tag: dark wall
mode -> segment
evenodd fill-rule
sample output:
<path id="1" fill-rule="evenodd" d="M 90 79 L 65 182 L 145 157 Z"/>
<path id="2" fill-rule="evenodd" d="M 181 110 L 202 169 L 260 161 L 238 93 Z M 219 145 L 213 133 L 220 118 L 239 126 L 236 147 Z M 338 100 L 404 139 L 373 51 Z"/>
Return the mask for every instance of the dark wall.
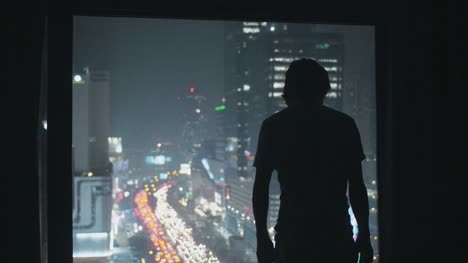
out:
<path id="1" fill-rule="evenodd" d="M 2 250 L 3 260 L 8 262 L 10 258 L 28 262 L 39 262 L 40 256 L 39 233 L 40 233 L 39 214 L 38 141 L 38 127 L 39 94 L 41 83 L 41 55 L 42 37 L 44 29 L 44 19 L 40 16 L 31 17 L 21 13 L 13 14 L 6 14 L 2 39 L 2 43 L 7 45 L 3 49 L 3 56 L 2 79 L 2 139 L 2 176 L 1 183 L 2 187 L 1 196 L 2 235 L 5 245 Z"/>
<path id="2" fill-rule="evenodd" d="M 463 164 L 462 154 L 457 154 L 466 132 L 461 70 L 464 66 L 461 51 L 463 46 L 460 14 L 461 7 L 448 5 L 442 6 L 408 4 L 391 1 L 374 5 L 332 1 L 324 1 L 315 5 L 305 5 L 296 1 L 269 1 L 261 4 L 248 1 L 162 1 L 145 5 L 132 1 L 131 6 L 123 1 L 85 1 L 76 2 L 75 10 L 84 14 L 103 13 L 118 15 L 124 13 L 148 15 L 153 13 L 160 17 L 210 18 L 227 19 L 242 18 L 300 20 L 347 22 L 367 20 L 376 21 L 383 31 L 377 31 L 378 64 L 378 80 L 381 102 L 379 107 L 384 117 L 380 119 L 380 153 L 387 157 L 382 161 L 387 165 L 379 168 L 379 174 L 392 175 L 379 179 L 382 200 L 381 235 L 383 244 L 382 257 L 385 262 L 421 262 L 437 260 L 448 262 L 466 251 L 460 245 L 464 238 L 463 227 L 455 227 L 468 221 L 459 213 L 465 206 L 458 206 L 456 201 L 461 200 L 463 191 L 460 181 L 466 171 L 461 171 Z M 23 14 L 11 24 L 14 52 L 8 52 L 8 91 L 15 93 L 8 99 L 14 103 L 6 111 L 13 116 L 10 126 L 12 133 L 8 140 L 15 143 L 10 154 L 17 170 L 13 175 L 7 176 L 13 189 L 21 187 L 23 196 L 15 205 L 22 207 L 13 217 L 13 223 L 24 227 L 14 233 L 19 238 L 13 245 L 29 252 L 15 254 L 19 262 L 39 262 L 38 201 L 36 155 L 36 145 L 38 98 L 40 83 L 40 59 L 44 16 L 39 10 L 35 17 Z M 55 242 L 50 251 L 60 251 L 50 257 L 56 259 L 64 255 L 70 255 L 60 262 L 71 262 L 70 248 L 71 240 L 67 239 L 67 227 L 71 229 L 71 224 L 59 218 L 66 218 L 67 196 L 64 208 L 51 212 L 56 224 L 51 229 L 50 237 L 64 242 Z M 54 17 L 54 23 L 65 22 L 48 33 L 63 33 L 65 46 L 52 43 L 55 48 L 54 52 L 65 54 L 65 58 L 53 57 L 48 61 L 54 71 L 68 75 L 67 63 L 71 61 L 71 42 L 66 30 L 71 21 Z M 67 172 L 67 163 L 54 163 L 50 177 L 54 179 L 53 190 L 68 184 L 69 180 L 58 176 L 60 170 Z M 58 97 L 51 100 L 52 108 L 64 107 L 64 114 L 56 117 L 63 125 L 69 106 L 66 99 L 58 104 Z M 67 137 L 56 132 L 51 142 L 57 142 Z M 59 79 L 49 84 L 56 88 L 63 83 L 68 79 Z M 63 15 L 71 9 L 63 9 Z M 61 204 L 54 201 L 55 208 Z M 55 152 L 61 148 L 55 145 Z M 49 124 L 50 130 L 55 128 Z"/>

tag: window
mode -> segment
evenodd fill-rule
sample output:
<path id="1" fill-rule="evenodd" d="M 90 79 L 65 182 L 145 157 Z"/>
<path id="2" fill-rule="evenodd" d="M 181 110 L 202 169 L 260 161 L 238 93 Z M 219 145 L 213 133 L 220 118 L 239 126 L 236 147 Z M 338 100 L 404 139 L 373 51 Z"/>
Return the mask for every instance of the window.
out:
<path id="1" fill-rule="evenodd" d="M 370 26 L 350 26 L 317 24 L 312 27 L 301 27 L 297 24 L 232 21 L 211 21 L 75 16 L 74 20 L 73 65 L 74 71 L 71 80 L 73 96 L 73 256 L 83 262 L 91 262 L 90 258 L 109 258 L 118 262 L 118 257 L 125 257 L 126 262 L 153 262 L 162 259 L 185 262 L 192 260 L 219 262 L 255 262 L 255 226 L 251 198 L 255 169 L 251 169 L 254 159 L 260 126 L 264 118 L 287 107 L 281 97 L 286 72 L 291 61 L 302 57 L 315 58 L 328 70 L 332 88 L 325 101 L 325 105 L 348 114 L 356 120 L 367 157 L 363 164 L 364 177 L 369 193 L 371 235 L 377 261 L 379 256 L 377 219 L 376 134 L 374 55 L 374 28 Z M 272 192 L 268 228 L 274 227 L 280 202 L 278 193 Z M 243 236 L 238 245 L 240 251 L 234 250 L 228 238 Z M 272 189 L 279 189 L 277 181 L 272 180 Z M 357 231 L 351 208 L 350 219 Z M 236 46 L 243 45 L 242 53 L 238 53 Z M 322 43 L 318 49 L 314 43 Z"/>

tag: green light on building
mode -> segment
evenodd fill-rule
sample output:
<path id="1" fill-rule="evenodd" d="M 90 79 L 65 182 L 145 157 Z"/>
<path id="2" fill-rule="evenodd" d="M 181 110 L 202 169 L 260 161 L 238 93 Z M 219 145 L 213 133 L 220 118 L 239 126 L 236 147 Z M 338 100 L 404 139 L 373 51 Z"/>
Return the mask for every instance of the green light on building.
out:
<path id="1" fill-rule="evenodd" d="M 328 43 L 318 43 L 314 46 L 318 49 L 328 49 L 330 46 L 330 44 Z"/>
<path id="2" fill-rule="evenodd" d="M 220 111 L 225 110 L 226 107 L 223 105 L 215 107 L 215 111 Z"/>

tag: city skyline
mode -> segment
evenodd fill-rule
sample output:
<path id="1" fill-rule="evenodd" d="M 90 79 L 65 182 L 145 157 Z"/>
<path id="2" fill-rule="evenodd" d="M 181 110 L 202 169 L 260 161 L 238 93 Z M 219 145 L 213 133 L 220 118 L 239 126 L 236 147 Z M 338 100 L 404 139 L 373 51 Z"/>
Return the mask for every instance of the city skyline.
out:
<path id="1" fill-rule="evenodd" d="M 72 158 L 78 163 L 109 159 L 114 168 L 112 172 L 112 228 L 121 233 L 129 224 L 146 233 L 154 248 L 164 249 L 164 254 L 156 254 L 155 258 L 177 254 L 188 260 L 190 251 L 203 254 L 199 249 L 206 246 L 206 252 L 212 257 L 212 251 L 219 259 L 255 262 L 255 222 L 252 211 L 251 196 L 255 170 L 252 166 L 255 154 L 259 128 L 262 120 L 287 106 L 281 97 L 285 72 L 290 62 L 301 57 L 317 59 L 328 71 L 332 88 L 324 104 L 344 112 L 354 118 L 360 130 L 366 159 L 363 163 L 364 176 L 369 193 L 372 236 L 377 240 L 376 200 L 375 89 L 373 42 L 373 27 L 296 24 L 268 22 L 237 22 L 115 18 L 76 17 L 74 36 L 74 117 L 73 124 L 76 154 Z M 83 165 L 75 167 L 76 185 L 93 183 L 93 177 L 104 176 L 94 167 Z M 280 201 L 278 183 L 274 178 L 271 187 L 268 225 L 272 227 L 275 223 Z M 203 233 L 190 230 L 201 226 L 214 236 L 228 244 L 222 249 L 203 237 Z M 94 205 L 90 213 L 89 209 L 74 210 L 77 222 L 87 216 L 94 223 L 96 213 Z M 99 210 L 104 219 L 111 213 L 110 199 L 101 203 Z M 86 207 L 86 197 L 80 197 L 80 191 L 91 191 L 78 187 L 77 206 Z M 151 218 L 160 230 L 155 230 L 138 224 Z M 127 231 L 127 235 L 111 238 L 128 243 L 134 234 Z M 181 238 L 196 245 L 181 244 L 170 239 L 172 235 Z M 131 203 L 122 202 L 128 198 L 139 204 L 138 209 L 131 212 Z M 91 77 L 106 71 L 105 80 Z M 173 228 L 173 223 L 180 224 L 185 234 Z M 128 213 L 135 218 L 121 218 L 115 215 Z M 77 228 L 76 241 L 81 236 L 89 237 Z M 108 182 L 102 182 L 98 189 L 106 189 Z M 111 152 L 104 153 L 107 143 Z M 157 240 L 164 240 L 165 245 L 158 244 Z M 182 227 L 186 223 L 193 228 Z"/>
<path id="2" fill-rule="evenodd" d="M 182 110 L 177 107 L 177 98 L 188 92 L 191 87 L 195 87 L 198 93 L 207 97 L 208 104 L 214 109 L 225 96 L 225 81 L 224 62 L 227 58 L 225 52 L 227 46 L 225 36 L 225 25 L 235 25 L 236 22 L 189 20 L 95 17 L 74 17 L 74 44 L 73 55 L 74 69 L 77 73 L 87 66 L 93 70 L 107 70 L 112 74 L 111 84 L 112 88 L 111 99 L 111 135 L 125 138 L 127 144 L 145 145 L 156 138 L 172 141 L 178 141 L 182 135 L 171 132 L 182 129 Z M 349 87 L 365 89 L 369 92 L 375 92 L 371 85 L 373 76 L 368 80 L 359 76 L 368 69 L 361 70 L 365 62 L 359 59 L 359 54 L 373 54 L 373 40 L 368 38 L 369 29 L 362 30 L 361 26 L 307 25 L 309 31 L 320 33 L 344 33 L 345 49 L 345 76 L 343 84 Z M 208 124 L 208 133 L 213 137 L 216 133 L 215 122 L 211 120 Z M 366 124 L 362 131 L 367 137 L 373 136 Z M 349 95 L 343 93 L 343 103 L 351 105 Z M 208 114 L 208 119 L 214 120 L 216 116 L 211 110 Z M 363 142 L 365 150 L 371 147 L 368 142 Z M 350 113 L 355 109 L 350 109 L 345 106 L 343 110 Z M 138 131 L 134 132 L 133 127 L 138 127 Z M 372 58 L 365 60 L 373 63 Z M 126 93 L 132 91 L 130 96 Z"/>

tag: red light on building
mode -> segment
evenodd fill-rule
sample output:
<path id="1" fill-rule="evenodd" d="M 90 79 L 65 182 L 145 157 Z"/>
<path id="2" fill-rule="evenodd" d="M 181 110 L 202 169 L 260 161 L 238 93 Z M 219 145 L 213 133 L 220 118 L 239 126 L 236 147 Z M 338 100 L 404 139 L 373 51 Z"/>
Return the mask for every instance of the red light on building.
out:
<path id="1" fill-rule="evenodd" d="M 178 100 L 181 100 L 181 97 L 179 96 L 178 95 L 176 99 Z"/>
<path id="2" fill-rule="evenodd" d="M 194 93 L 195 92 L 195 88 L 194 87 L 190 87 L 190 93 Z"/>

